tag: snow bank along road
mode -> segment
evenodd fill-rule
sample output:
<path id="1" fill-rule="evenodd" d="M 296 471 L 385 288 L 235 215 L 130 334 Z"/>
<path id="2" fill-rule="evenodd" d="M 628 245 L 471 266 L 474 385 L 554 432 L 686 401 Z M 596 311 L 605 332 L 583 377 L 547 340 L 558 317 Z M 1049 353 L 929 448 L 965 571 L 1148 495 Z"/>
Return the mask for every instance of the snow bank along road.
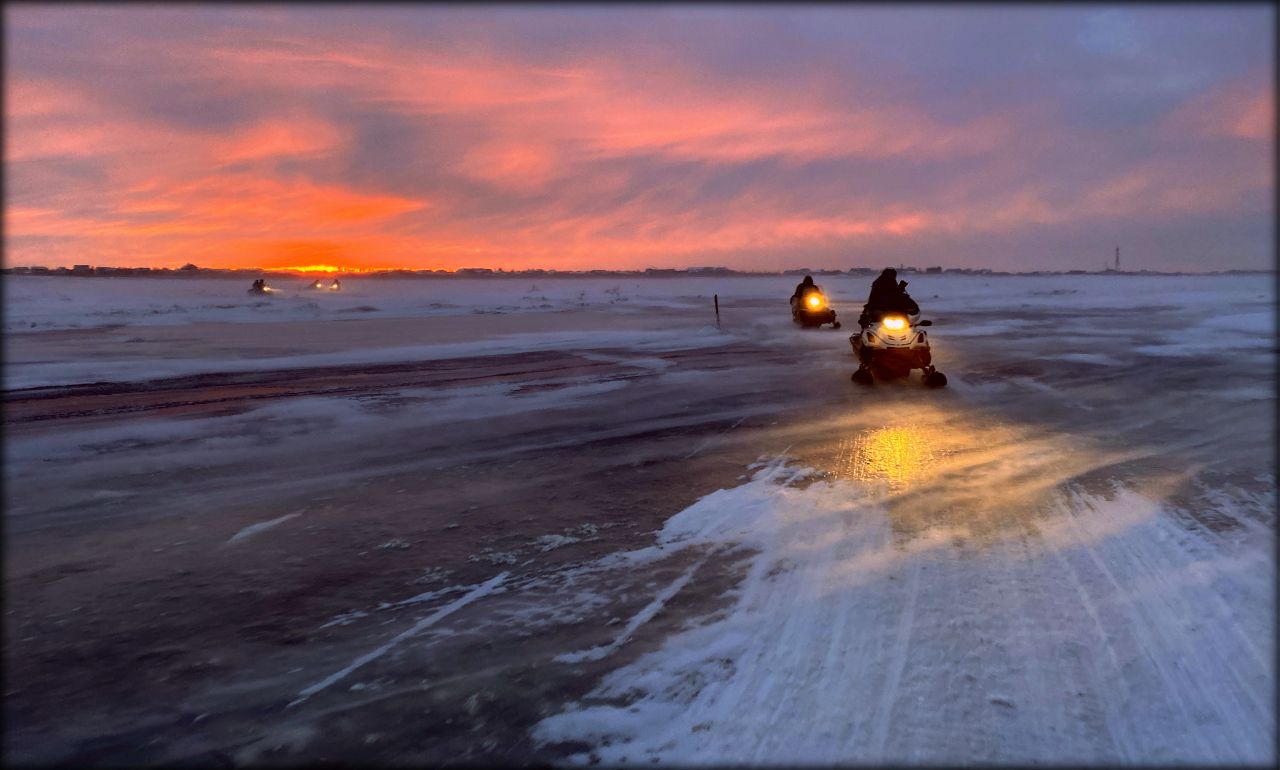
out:
<path id="1" fill-rule="evenodd" d="M 911 287 L 933 319 L 937 360 L 952 387 L 924 392 L 916 382 L 855 390 L 846 334 L 792 330 L 765 289 L 722 304 L 753 319 L 718 333 L 667 287 L 661 329 L 607 306 L 560 319 L 536 350 L 495 336 L 446 348 L 350 353 L 313 347 L 300 361 L 279 336 L 257 364 L 228 365 L 199 325 L 127 328 L 141 350 L 163 350 L 185 328 L 186 360 L 165 355 L 161 380 L 104 364 L 109 378 L 68 378 L 87 363 L 31 353 L 47 334 L 55 350 L 92 350 L 102 330 L 49 330 L 22 335 L 17 355 L 32 366 L 6 376 L 6 758 L 13 761 L 294 763 L 307 760 L 673 763 L 1271 763 L 1274 751 L 1274 298 L 1254 280 L 1171 279 L 941 281 L 935 289 L 923 277 Z M 534 307 L 509 314 L 513 333 L 539 323 Z M 312 327 L 356 336 L 357 322 L 320 319 Z M 417 335 L 450 316 L 399 319 Z M 298 324 L 256 323 L 263 338 Z M 863 289 L 830 281 L 834 296 Z"/>

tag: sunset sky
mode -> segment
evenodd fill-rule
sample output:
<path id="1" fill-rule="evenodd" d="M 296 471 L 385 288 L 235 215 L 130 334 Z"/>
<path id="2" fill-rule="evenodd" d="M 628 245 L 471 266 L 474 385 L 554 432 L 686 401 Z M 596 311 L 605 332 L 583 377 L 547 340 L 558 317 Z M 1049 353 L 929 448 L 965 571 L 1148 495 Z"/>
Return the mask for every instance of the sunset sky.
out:
<path id="1" fill-rule="evenodd" d="M 10 5 L 5 7 L 5 264 L 240 267 L 327 264 L 355 267 L 631 268 L 721 265 L 750 270 L 898 265 L 1032 269 L 1100 269 L 1118 244 L 1126 269 L 1195 270 L 1272 267 L 1274 243 L 1274 12 L 1271 6 L 915 5 L 506 6 Z"/>

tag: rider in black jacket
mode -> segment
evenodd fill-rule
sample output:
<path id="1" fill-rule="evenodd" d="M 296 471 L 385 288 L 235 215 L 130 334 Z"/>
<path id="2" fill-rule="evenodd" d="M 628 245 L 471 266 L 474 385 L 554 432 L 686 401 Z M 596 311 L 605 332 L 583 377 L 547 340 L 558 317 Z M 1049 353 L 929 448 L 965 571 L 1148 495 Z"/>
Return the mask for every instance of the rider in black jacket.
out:
<path id="1" fill-rule="evenodd" d="M 867 302 L 859 319 L 860 326 L 864 329 L 886 312 L 895 312 L 913 315 L 920 313 L 917 303 L 905 292 L 907 281 L 898 281 L 895 268 L 885 268 L 873 283 Z"/>
<path id="2" fill-rule="evenodd" d="M 820 290 L 814 282 L 812 276 L 806 275 L 800 284 L 798 284 L 793 294 L 793 298 L 802 299 L 805 294 L 812 290 Z"/>

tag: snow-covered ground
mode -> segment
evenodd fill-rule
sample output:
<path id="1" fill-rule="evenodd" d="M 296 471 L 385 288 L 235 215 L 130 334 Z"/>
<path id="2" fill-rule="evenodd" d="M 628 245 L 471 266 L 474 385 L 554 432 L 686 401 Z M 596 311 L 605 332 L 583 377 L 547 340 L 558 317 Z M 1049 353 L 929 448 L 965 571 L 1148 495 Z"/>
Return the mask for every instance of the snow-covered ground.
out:
<path id="1" fill-rule="evenodd" d="M 1237 532 L 1189 534 L 1176 520 L 1174 503 L 1118 485 L 1095 495 L 1070 483 L 1081 472 L 1116 461 L 1105 450 L 1076 448 L 1007 427 L 995 429 L 957 422 L 939 410 L 918 407 L 900 411 L 882 426 L 831 425 L 848 438 L 825 472 L 774 458 L 742 486 L 717 492 L 671 518 L 658 536 L 666 558 L 677 549 L 749 549 L 747 573 L 724 616 L 674 635 L 660 649 L 608 674 L 588 697 L 538 724 L 534 734 L 543 741 L 576 741 L 591 747 L 574 758 L 613 764 L 661 761 L 680 764 L 1005 763 L 1267 763 L 1273 750 L 1272 554 L 1269 495 L 1242 494 L 1219 502 L 1244 523 Z"/>
<path id="2" fill-rule="evenodd" d="M 112 325 L 161 325 L 197 322 L 249 322 L 390 317 L 448 316 L 604 309 L 616 314 L 649 313 L 663 308 L 710 307 L 711 296 L 718 294 L 724 306 L 761 301 L 784 304 L 798 279 L 789 277 L 573 278 L 501 279 L 345 279 L 341 293 L 308 290 L 309 278 L 283 279 L 272 283 L 281 293 L 267 297 L 248 295 L 243 280 L 211 278 L 175 279 L 6 276 L 3 282 L 5 331 L 84 328 Z M 999 276 L 936 274 L 907 275 L 909 292 L 930 312 L 989 311 L 1023 307 L 1054 309 L 1121 309 L 1142 305 L 1175 305 L 1192 310 L 1236 315 L 1220 301 L 1261 299 L 1273 296 L 1273 278 L 1268 275 L 1170 276 Z M 869 276 L 819 276 L 819 282 L 836 304 L 847 303 L 849 312 L 866 297 Z M 1254 319 L 1270 332 L 1269 313 Z"/>
<path id="3" fill-rule="evenodd" d="M 305 280 L 279 283 L 281 294 L 265 298 L 246 295 L 241 282 L 227 279 L 120 279 L 8 276 L 3 284 L 5 334 L 51 330 L 96 329 L 116 332 L 96 340 L 97 349 L 73 349 L 62 357 L 50 356 L 47 348 L 33 344 L 30 358 L 10 345 L 4 385 L 9 389 L 92 381 L 122 381 L 208 372 L 444 358 L 531 350 L 615 347 L 666 349 L 723 342 L 724 337 L 710 334 L 713 294 L 720 297 L 723 330 L 739 338 L 757 339 L 790 329 L 782 308 L 794 282 L 791 278 L 578 279 L 396 280 L 350 278 L 340 293 L 308 291 Z M 1025 311 L 1087 314 L 1147 307 L 1176 310 L 1180 324 L 1167 329 L 1137 321 L 1136 329 L 1096 329 L 1084 320 L 1050 318 L 1052 336 L 1112 337 L 1138 331 L 1151 336 L 1135 351 L 1177 357 L 1226 348 L 1266 346 L 1274 336 L 1274 315 L 1266 303 L 1273 293 L 1270 279 L 1259 276 L 1108 277 L 1104 276 L 1043 277 L 914 275 L 908 288 L 930 315 L 947 320 L 947 337 L 988 336 L 1029 330 Z M 260 352 L 250 345 L 156 355 L 135 349 L 144 340 L 127 332 L 131 327 L 214 326 L 220 335 L 233 335 L 222 323 L 257 327 L 258 323 L 296 321 L 284 342 L 295 349 Z M 365 338 L 316 350 L 315 321 L 440 319 L 429 335 L 417 334 L 414 344 Z M 869 281 L 864 277 L 830 276 L 820 282 L 848 322 L 854 320 Z M 494 335 L 484 316 L 512 316 L 523 320 Z M 698 328 L 669 323 L 670 313 L 707 321 Z M 1249 302 L 1254 309 L 1241 313 L 1239 302 Z"/>
<path id="4" fill-rule="evenodd" d="M 98 757 L 171 761 L 239 745 L 236 761 L 252 762 L 278 743 L 286 760 L 341 756 L 431 762 L 462 755 L 497 761 L 712 764 L 936 763 L 1269 764 L 1274 758 L 1275 299 L 1272 276 L 914 276 L 908 289 L 934 322 L 935 363 L 951 378 L 947 390 L 927 391 L 915 383 L 854 387 L 848 337 L 869 279 L 821 278 L 847 328 L 837 332 L 796 330 L 786 314 L 793 278 L 345 281 L 342 294 L 310 295 L 298 286 L 256 301 L 230 280 L 6 278 L 6 523 L 16 564 L 6 571 L 17 651 L 36 644 L 16 679 L 19 758 Z M 307 643 L 261 648 L 232 635 L 218 656 L 245 661 L 233 672 L 149 696 L 165 708 L 219 714 L 197 725 L 154 727 L 144 754 L 95 754 L 99 733 L 118 703 L 84 697 L 51 649 L 123 638 L 150 594 L 167 614 L 194 603 L 166 649 L 230 633 L 223 615 L 284 563 L 273 623 L 296 629 Z M 74 702 L 82 720 L 45 718 L 33 690 L 48 692 L 50 712 Z M 442 718 L 413 717 L 426 704 L 456 703 L 446 741 Z M 534 686 L 484 678 L 530 664 Z M 164 565 L 219 576 L 185 584 Z M 120 605 L 83 621 L 82 607 Z"/>

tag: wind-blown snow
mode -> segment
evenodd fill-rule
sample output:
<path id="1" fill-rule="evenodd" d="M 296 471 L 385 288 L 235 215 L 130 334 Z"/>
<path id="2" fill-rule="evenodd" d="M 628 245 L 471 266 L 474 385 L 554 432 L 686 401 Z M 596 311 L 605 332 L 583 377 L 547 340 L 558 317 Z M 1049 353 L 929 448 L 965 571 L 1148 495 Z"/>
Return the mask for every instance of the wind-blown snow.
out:
<path id="1" fill-rule="evenodd" d="M 726 616 L 669 638 L 660 649 L 610 673 L 583 701 L 538 723 L 533 736 L 542 743 L 584 742 L 592 747 L 573 761 L 606 763 L 749 764 L 910 763 L 956 760 L 1028 763 L 1269 762 L 1274 748 L 1273 643 L 1268 615 L 1274 577 L 1269 530 L 1260 525 L 1212 545 L 1187 533 L 1168 517 L 1168 504 L 1121 487 L 1104 497 L 1062 483 L 1104 458 L 1029 436 L 985 436 L 967 448 L 943 445 L 910 458 L 896 435 L 872 432 L 851 443 L 835 477 L 775 460 L 742 486 L 712 493 L 669 520 L 657 539 L 665 550 L 747 548 L 751 563 Z M 983 486 L 956 484 L 984 468 Z M 1266 504 L 1246 496 L 1220 505 Z M 609 653 L 603 648 L 578 654 L 574 661 Z M 671 598 L 665 588 L 654 603 Z"/>
<path id="2" fill-rule="evenodd" d="M 248 526 L 241 529 L 226 542 L 228 543 L 234 543 L 261 532 L 272 528 L 300 515 L 297 511 L 280 517 Z"/>

